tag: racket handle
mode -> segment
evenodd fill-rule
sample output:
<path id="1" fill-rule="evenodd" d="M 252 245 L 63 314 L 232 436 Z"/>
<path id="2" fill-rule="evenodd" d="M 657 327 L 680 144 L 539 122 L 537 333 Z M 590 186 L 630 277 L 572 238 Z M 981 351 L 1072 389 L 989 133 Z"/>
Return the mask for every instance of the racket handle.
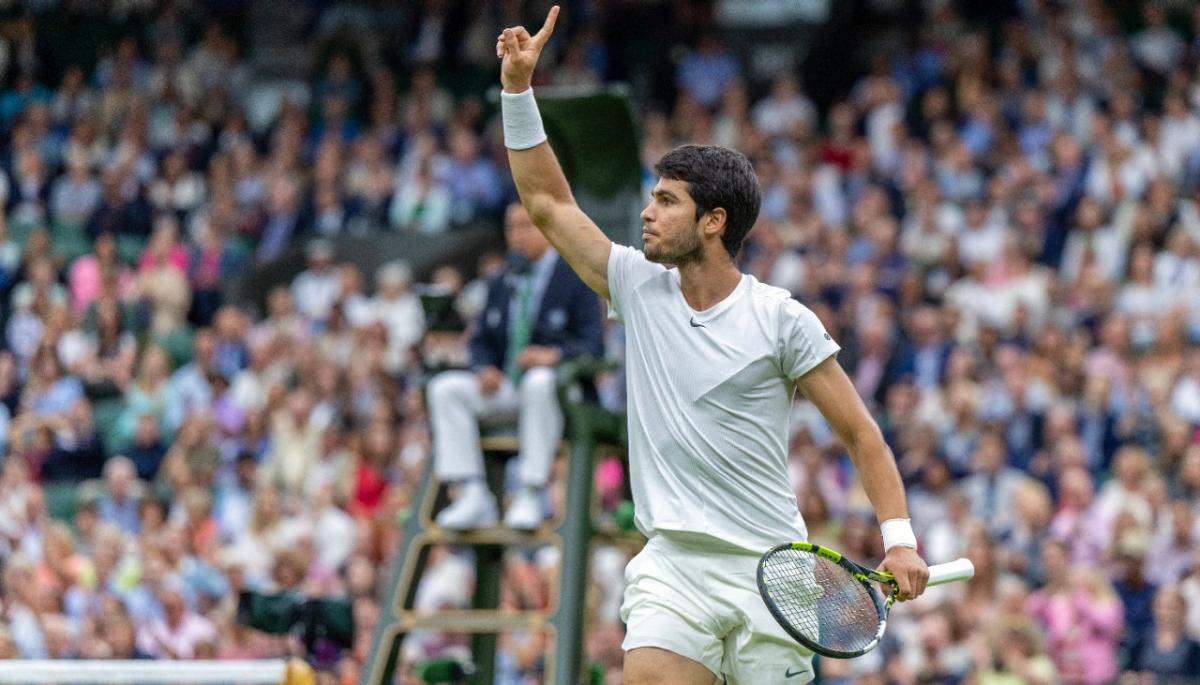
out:
<path id="1" fill-rule="evenodd" d="M 968 558 L 960 558 L 953 561 L 929 567 L 930 574 L 927 586 L 933 586 L 951 582 L 969 580 L 974 576 L 975 571 L 973 563 Z"/>

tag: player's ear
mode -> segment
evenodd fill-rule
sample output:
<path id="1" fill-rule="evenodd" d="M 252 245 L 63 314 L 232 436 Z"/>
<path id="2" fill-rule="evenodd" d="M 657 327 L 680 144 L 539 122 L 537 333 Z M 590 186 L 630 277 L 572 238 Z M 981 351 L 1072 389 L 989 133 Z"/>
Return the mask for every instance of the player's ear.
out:
<path id="1" fill-rule="evenodd" d="M 726 228 L 727 220 L 727 214 L 724 208 L 718 207 L 706 212 L 706 217 L 704 223 L 704 232 L 709 235 L 720 236 Z"/>

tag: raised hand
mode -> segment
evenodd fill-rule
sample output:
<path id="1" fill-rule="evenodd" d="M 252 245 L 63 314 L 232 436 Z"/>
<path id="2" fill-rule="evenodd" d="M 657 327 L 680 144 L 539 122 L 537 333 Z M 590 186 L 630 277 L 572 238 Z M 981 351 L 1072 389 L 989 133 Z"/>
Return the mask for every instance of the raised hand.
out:
<path id="1" fill-rule="evenodd" d="M 537 33 L 531 36 L 525 28 L 521 26 L 506 29 L 498 36 L 496 49 L 498 57 L 502 59 L 501 83 L 505 92 L 512 93 L 522 92 L 531 86 L 532 75 L 542 49 L 552 34 L 559 11 L 559 6 L 555 5 L 550 10 L 543 26 Z"/>

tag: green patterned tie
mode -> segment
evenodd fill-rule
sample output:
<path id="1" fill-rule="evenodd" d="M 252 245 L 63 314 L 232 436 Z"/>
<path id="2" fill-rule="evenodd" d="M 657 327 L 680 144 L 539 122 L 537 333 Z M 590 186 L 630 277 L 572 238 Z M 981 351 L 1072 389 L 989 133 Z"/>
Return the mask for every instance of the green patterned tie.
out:
<path id="1" fill-rule="evenodd" d="M 505 371 L 514 384 L 519 383 L 522 374 L 522 370 L 517 362 L 518 357 L 529 343 L 532 326 L 531 300 L 533 280 L 532 274 L 527 274 L 522 279 L 518 295 L 519 299 L 516 317 L 511 323 Z"/>

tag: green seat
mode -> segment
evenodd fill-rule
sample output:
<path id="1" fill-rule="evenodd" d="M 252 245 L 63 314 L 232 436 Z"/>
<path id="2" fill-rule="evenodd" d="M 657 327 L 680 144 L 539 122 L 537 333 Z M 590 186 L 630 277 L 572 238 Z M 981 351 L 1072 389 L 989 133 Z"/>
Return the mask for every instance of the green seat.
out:
<path id="1" fill-rule="evenodd" d="M 10 218 L 7 224 L 8 239 L 18 245 L 23 247 L 26 243 L 29 237 L 39 228 L 39 224 L 35 223 L 17 221 Z"/>
<path id="2" fill-rule="evenodd" d="M 77 508 L 77 487 L 75 483 L 60 482 L 56 483 L 44 483 L 43 488 L 46 508 L 52 518 L 69 523 L 73 521 Z"/>
<path id="3" fill-rule="evenodd" d="M 240 262 L 247 260 L 254 254 L 255 245 L 254 241 L 248 236 L 238 234 L 231 237 L 229 242 L 231 249 Z"/>
<path id="4" fill-rule="evenodd" d="M 92 244 L 88 238 L 82 225 L 63 222 L 56 222 L 50 226 L 50 234 L 51 242 L 54 252 L 62 258 L 64 264 L 69 264 L 76 259 L 90 252 Z"/>
<path id="5" fill-rule="evenodd" d="M 173 368 L 177 369 L 191 361 L 193 347 L 193 333 L 187 326 L 181 326 L 165 333 L 157 335 L 153 342 L 162 347 L 167 353 Z"/>
<path id="6" fill-rule="evenodd" d="M 125 401 L 120 396 L 97 400 L 93 405 L 93 415 L 97 433 L 100 437 L 109 454 L 117 452 L 121 446 L 116 444 L 118 440 L 117 431 L 119 420 L 125 408 Z"/>
<path id="7" fill-rule="evenodd" d="M 117 250 L 118 258 L 124 263 L 135 266 L 146 246 L 146 239 L 140 236 L 124 234 L 117 234 Z"/>

